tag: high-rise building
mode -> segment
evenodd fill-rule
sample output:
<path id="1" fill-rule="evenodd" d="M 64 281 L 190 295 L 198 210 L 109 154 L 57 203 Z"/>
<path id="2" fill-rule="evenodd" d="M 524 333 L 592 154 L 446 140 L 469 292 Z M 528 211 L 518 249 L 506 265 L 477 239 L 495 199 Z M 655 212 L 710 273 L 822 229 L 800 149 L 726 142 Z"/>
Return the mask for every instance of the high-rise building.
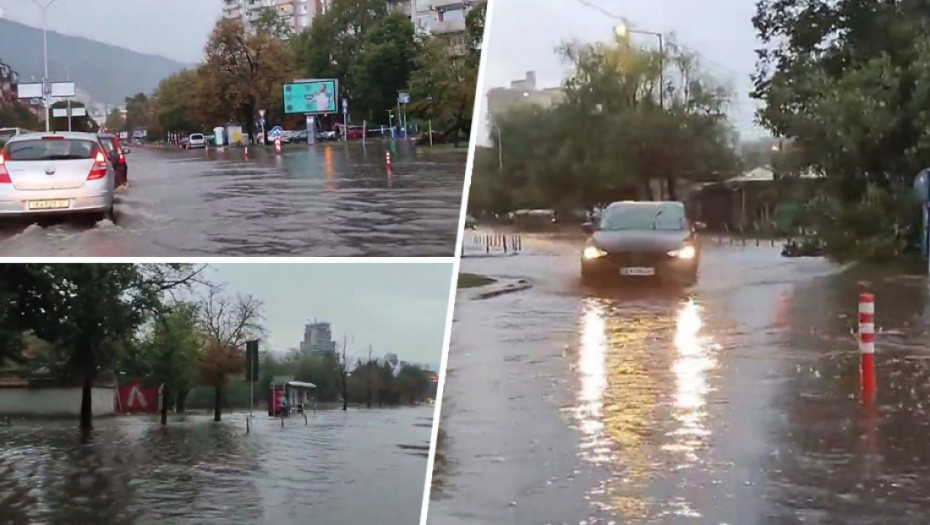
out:
<path id="1" fill-rule="evenodd" d="M 336 350 L 336 343 L 333 339 L 332 334 L 332 328 L 330 323 L 313 321 L 305 325 L 304 339 L 300 344 L 300 351 L 303 353 L 312 353 L 327 352 L 334 353 Z"/>
<path id="2" fill-rule="evenodd" d="M 436 35 L 463 35 L 466 30 L 465 18 L 469 9 L 473 6 L 475 0 L 386 0 L 393 11 L 405 14 L 415 26 L 418 34 L 425 35 L 431 34 Z"/>
<path id="3" fill-rule="evenodd" d="M 332 0 L 223 0 L 223 15 L 225 19 L 239 20 L 248 29 L 252 30 L 252 25 L 261 15 L 266 8 L 274 8 L 282 18 L 288 22 L 295 33 L 302 31 L 310 25 L 314 16 L 324 13 Z"/>

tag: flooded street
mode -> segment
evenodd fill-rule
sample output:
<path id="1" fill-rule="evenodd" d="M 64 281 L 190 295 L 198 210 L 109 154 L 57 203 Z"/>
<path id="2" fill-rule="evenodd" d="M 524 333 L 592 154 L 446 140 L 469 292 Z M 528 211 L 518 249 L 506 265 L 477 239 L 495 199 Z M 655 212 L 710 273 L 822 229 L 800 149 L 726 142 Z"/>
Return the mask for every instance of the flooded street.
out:
<path id="1" fill-rule="evenodd" d="M 501 277 L 527 278 L 535 284 L 531 290 L 478 301 L 473 291 L 459 291 L 442 409 L 449 461 L 430 506 L 429 521 L 438 525 L 474 523 L 691 523 L 726 524 L 779 523 L 930 523 L 930 450 L 924 445 L 930 426 L 927 410 L 930 397 L 930 349 L 926 344 L 930 318 L 926 278 L 861 267 L 844 268 L 816 259 L 783 259 L 777 246 L 734 246 L 706 241 L 699 285 L 686 293 L 625 287 L 583 288 L 578 277 L 579 239 L 538 235 L 524 237 L 524 253 L 516 257 L 463 258 L 462 271 Z M 855 336 L 858 293 L 863 288 L 875 293 L 878 396 L 874 406 L 859 401 L 859 354 Z"/>
<path id="2" fill-rule="evenodd" d="M 0 256 L 453 256 L 464 182 L 465 154 L 429 154 L 402 143 L 393 157 L 393 176 L 387 177 L 385 166 L 386 142 L 371 142 L 366 145 L 337 143 L 287 147 L 282 156 L 250 147 L 250 160 L 245 161 L 243 149 L 185 151 L 135 148 L 128 157 L 130 188 L 117 194 L 115 225 L 107 220 L 93 225 L 79 220 L 55 220 L 33 225 L 31 220 L 0 221 Z"/>
<path id="3" fill-rule="evenodd" d="M 433 406 L 387 410 L 322 411 L 309 414 L 309 426 L 299 417 L 288 418 L 285 428 L 259 411 L 251 434 L 245 435 L 245 414 L 225 415 L 223 423 L 213 424 L 211 416 L 181 416 L 172 419 L 164 433 L 155 418 L 140 416 L 97 420 L 91 442 L 80 445 L 76 421 L 31 423 L 18 421 L 11 427 L 0 427 L 0 522 L 19 524 L 55 523 L 186 524 L 228 523 L 247 524 L 314 523 L 341 524 L 416 524 L 419 520 L 433 412 Z"/>

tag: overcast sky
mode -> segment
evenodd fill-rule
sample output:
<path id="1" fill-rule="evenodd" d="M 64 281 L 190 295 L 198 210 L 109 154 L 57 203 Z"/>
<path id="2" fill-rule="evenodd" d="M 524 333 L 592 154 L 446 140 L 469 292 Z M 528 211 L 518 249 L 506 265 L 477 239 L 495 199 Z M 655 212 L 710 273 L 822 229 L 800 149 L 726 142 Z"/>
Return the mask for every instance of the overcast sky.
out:
<path id="1" fill-rule="evenodd" d="M 216 21 L 221 15 L 222 0 L 55 0 L 48 10 L 48 26 L 50 30 L 73 36 L 80 36 L 137 51 L 161 56 L 188 63 L 195 63 L 200 61 L 207 38 Z M 31 0 L 0 0 L 0 10 L 5 18 L 37 27 L 42 27 L 41 9 Z M 37 0 L 44 5 L 50 0 Z"/>
<path id="2" fill-rule="evenodd" d="M 341 343 L 344 334 L 349 336 L 348 354 L 366 355 L 369 343 L 377 356 L 395 352 L 401 360 L 433 365 L 437 371 L 441 358 L 453 264 L 423 263 L 411 264 L 389 263 L 317 263 L 311 264 L 279 263 L 215 264 L 207 271 L 211 281 L 228 283 L 229 291 L 254 295 L 263 301 L 270 348 L 282 351 L 298 346 L 303 337 L 304 325 L 313 318 L 331 323 L 335 338 Z"/>
<path id="3" fill-rule="evenodd" d="M 753 124 L 754 102 L 747 96 L 752 86 L 749 75 L 754 71 L 756 40 L 751 18 L 754 14 L 754 0 L 557 0 L 492 0 L 488 40 L 485 44 L 485 91 L 493 87 L 508 86 L 511 80 L 522 79 L 527 71 L 536 71 L 539 87 L 557 86 L 570 69 L 553 51 L 561 42 L 572 40 L 591 42 L 611 40 L 617 21 L 584 3 L 596 5 L 611 13 L 627 18 L 632 26 L 644 30 L 674 35 L 679 44 L 700 54 L 707 70 L 732 87 L 738 96 L 730 113 L 743 137 L 767 134 Z M 646 46 L 657 45 L 657 38 L 643 35 L 633 35 L 634 42 Z M 487 134 L 486 117 L 483 113 L 480 122 L 486 127 L 482 136 Z"/>

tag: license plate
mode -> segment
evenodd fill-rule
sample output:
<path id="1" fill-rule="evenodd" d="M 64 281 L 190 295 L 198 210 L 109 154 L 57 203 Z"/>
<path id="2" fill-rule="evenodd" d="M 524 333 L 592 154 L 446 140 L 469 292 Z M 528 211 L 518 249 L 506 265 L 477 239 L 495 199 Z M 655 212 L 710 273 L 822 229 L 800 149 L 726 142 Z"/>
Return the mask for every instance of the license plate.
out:
<path id="1" fill-rule="evenodd" d="M 655 268 L 649 267 L 629 267 L 625 268 L 620 268 L 620 275 L 631 276 L 651 276 L 655 275 Z"/>
<path id="2" fill-rule="evenodd" d="M 63 209 L 70 208 L 70 200 L 66 199 L 57 199 L 55 200 L 46 200 L 28 201 L 28 208 L 32 210 Z"/>

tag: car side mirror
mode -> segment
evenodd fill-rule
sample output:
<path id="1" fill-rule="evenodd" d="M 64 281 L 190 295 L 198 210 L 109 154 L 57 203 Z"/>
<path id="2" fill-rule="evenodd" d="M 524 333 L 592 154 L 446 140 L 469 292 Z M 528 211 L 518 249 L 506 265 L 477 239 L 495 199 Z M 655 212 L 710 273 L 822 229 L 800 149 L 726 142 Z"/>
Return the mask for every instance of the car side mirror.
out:
<path id="1" fill-rule="evenodd" d="M 595 223 L 591 222 L 587 222 L 582 225 L 582 230 L 586 235 L 590 235 L 594 233 L 597 229 Z"/>

